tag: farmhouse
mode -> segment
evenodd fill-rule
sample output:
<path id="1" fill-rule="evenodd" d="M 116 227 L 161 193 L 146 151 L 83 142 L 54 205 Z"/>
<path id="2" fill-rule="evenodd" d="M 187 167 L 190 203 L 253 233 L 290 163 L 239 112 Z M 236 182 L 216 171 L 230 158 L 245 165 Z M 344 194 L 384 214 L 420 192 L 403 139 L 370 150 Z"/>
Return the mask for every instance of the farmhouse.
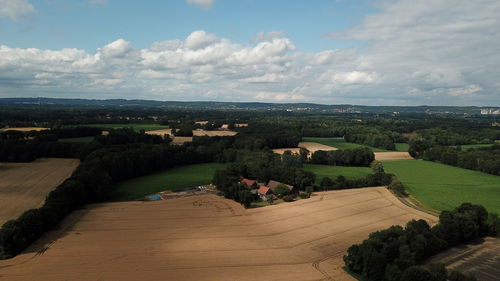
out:
<path id="1" fill-rule="evenodd" d="M 253 188 L 258 188 L 259 186 L 255 180 L 251 180 L 246 178 L 242 178 L 242 181 L 241 179 L 240 184 L 245 184 L 250 188 L 255 189 Z"/>
<path id="2" fill-rule="evenodd" d="M 263 200 L 267 200 L 269 196 L 272 196 L 272 191 L 269 187 L 265 186 L 260 186 L 258 190 L 257 189 L 257 193 Z"/>

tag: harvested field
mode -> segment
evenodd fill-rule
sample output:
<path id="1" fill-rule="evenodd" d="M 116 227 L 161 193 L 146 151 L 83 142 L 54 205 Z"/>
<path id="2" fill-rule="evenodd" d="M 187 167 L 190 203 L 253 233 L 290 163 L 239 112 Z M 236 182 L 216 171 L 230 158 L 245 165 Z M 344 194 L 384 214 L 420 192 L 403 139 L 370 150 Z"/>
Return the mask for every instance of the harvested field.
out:
<path id="1" fill-rule="evenodd" d="M 74 281 L 87 280 L 145 280 L 218 280 L 244 281 L 249 280 L 320 280 L 355 281 L 352 277 L 342 270 L 342 257 L 350 245 L 361 242 L 371 232 L 397 224 L 403 224 L 412 219 L 424 218 L 434 224 L 437 218 L 405 206 L 383 187 L 335 191 L 316 194 L 310 199 L 255 209 L 243 209 L 238 203 L 213 195 L 204 195 L 152 202 L 128 202 L 99 204 L 75 212 L 62 223 L 61 232 L 50 232 L 24 253 L 10 260 L 0 261 L 0 280 L 18 281 L 25 280 L 51 281 L 66 280 Z"/>
<path id="2" fill-rule="evenodd" d="M 171 130 L 172 129 L 161 129 L 159 130 L 146 131 L 145 133 L 147 134 L 154 135 L 159 135 L 163 137 L 165 135 L 172 135 Z"/>
<path id="3" fill-rule="evenodd" d="M 300 148 L 305 148 L 309 150 L 310 154 L 320 150 L 326 151 L 337 150 L 337 148 L 322 144 L 314 142 L 299 142 L 298 147 L 296 148 L 285 148 L 273 149 L 273 152 L 281 155 L 286 151 L 290 151 L 294 154 L 299 154 L 300 152 Z"/>
<path id="4" fill-rule="evenodd" d="M 176 145 L 181 145 L 186 142 L 192 142 L 193 138 L 191 137 L 180 137 L 177 136 L 173 137 L 171 144 Z"/>
<path id="5" fill-rule="evenodd" d="M 8 128 L 3 130 L 6 131 L 19 131 L 23 132 L 36 131 L 49 130 L 49 128 L 35 127 L 20 127 L 16 128 Z"/>
<path id="6" fill-rule="evenodd" d="M 283 154 L 287 151 L 291 151 L 293 155 L 294 154 L 299 154 L 300 152 L 300 148 L 281 148 L 277 149 L 272 149 L 273 152 L 281 155 Z"/>
<path id="7" fill-rule="evenodd" d="M 46 195 L 52 190 L 69 177 L 79 164 L 79 160 L 75 159 L 43 158 L 30 163 L 0 163 L 0 226 L 8 220 L 17 218 L 25 211 L 33 208 L 37 208 L 44 204 Z"/>
<path id="8" fill-rule="evenodd" d="M 298 146 L 300 147 L 298 148 L 304 148 L 308 149 L 311 153 L 313 153 L 320 150 L 324 151 L 328 151 L 337 150 L 337 148 L 322 144 L 314 142 L 300 142 Z"/>
<path id="9" fill-rule="evenodd" d="M 383 161 L 396 160 L 413 160 L 414 158 L 410 156 L 411 155 L 407 152 L 374 152 L 375 156 L 375 160 Z"/>
<path id="10" fill-rule="evenodd" d="M 237 134 L 237 132 L 233 131 L 226 131 L 228 130 L 220 131 L 215 131 L 197 130 L 193 130 L 193 136 L 233 136 Z"/>
<path id="11" fill-rule="evenodd" d="M 478 281 L 497 281 L 500 274 L 500 239 L 489 237 L 484 238 L 486 239 L 481 239 L 476 242 L 452 248 L 436 255 L 425 262 L 428 263 L 443 263 L 450 270 L 455 270 L 467 274 L 471 273 L 476 277 Z"/>

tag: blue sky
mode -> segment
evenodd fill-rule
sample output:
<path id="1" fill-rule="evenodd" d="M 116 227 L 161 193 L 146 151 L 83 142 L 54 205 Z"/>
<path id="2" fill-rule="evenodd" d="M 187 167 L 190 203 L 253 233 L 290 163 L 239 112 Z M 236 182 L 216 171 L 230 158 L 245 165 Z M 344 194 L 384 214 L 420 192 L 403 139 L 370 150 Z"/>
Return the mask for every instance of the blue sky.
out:
<path id="1" fill-rule="evenodd" d="M 99 1 L 72 0 L 66 1 L 31 1 L 37 12 L 26 16 L 24 20 L 12 21 L 8 19 L 1 19 L 0 36 L 2 43 L 11 47 L 28 48 L 32 47 L 44 49 L 79 48 L 92 52 L 114 39 L 125 38 L 137 47 L 145 47 L 157 41 L 186 37 L 195 30 L 204 30 L 243 44 L 247 43 L 259 32 L 281 31 L 299 47 L 306 51 L 316 51 L 353 45 L 353 42 L 340 41 L 324 38 L 333 31 L 347 28 L 375 8 L 366 1 L 293 1 L 223 0 L 217 1 L 209 8 L 204 9 L 194 4 L 189 4 L 184 0 L 160 1 L 119 1 L 115 0 Z"/>
<path id="2" fill-rule="evenodd" d="M 320 1 L 196 0 L 146 1 L 90 0 L 0 0 L 0 97 L 29 97 L 36 96 L 92 98 L 139 98 L 163 100 L 197 100 L 336 103 L 395 105 L 476 105 L 499 106 L 500 48 L 500 3 L 494 0 L 467 1 L 463 0 L 388 0 L 366 1 L 344 0 Z"/>

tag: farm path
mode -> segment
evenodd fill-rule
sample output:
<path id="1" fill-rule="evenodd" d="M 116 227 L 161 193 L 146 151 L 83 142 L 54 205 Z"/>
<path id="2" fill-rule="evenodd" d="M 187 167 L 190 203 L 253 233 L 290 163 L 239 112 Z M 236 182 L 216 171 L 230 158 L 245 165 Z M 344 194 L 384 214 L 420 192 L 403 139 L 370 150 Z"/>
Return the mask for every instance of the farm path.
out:
<path id="1" fill-rule="evenodd" d="M 47 280 L 228 280 L 236 281 L 257 280 L 320 280 L 353 281 L 352 277 L 342 270 L 342 258 L 349 246 L 362 241 L 371 232 L 396 224 L 404 224 L 409 220 L 423 218 L 434 224 L 437 218 L 404 205 L 383 187 L 323 192 L 308 199 L 261 208 L 244 210 L 238 203 L 213 195 L 206 195 L 151 202 L 128 202 L 91 205 L 87 209 L 73 213 L 63 225 L 71 224 L 67 231 L 52 244 L 43 245 L 53 233 L 49 233 L 34 246 L 15 258 L 0 262 L 0 281 Z M 81 218 L 75 222 L 70 220 L 80 212 Z M 41 256 L 36 254 L 39 248 L 46 248 Z"/>

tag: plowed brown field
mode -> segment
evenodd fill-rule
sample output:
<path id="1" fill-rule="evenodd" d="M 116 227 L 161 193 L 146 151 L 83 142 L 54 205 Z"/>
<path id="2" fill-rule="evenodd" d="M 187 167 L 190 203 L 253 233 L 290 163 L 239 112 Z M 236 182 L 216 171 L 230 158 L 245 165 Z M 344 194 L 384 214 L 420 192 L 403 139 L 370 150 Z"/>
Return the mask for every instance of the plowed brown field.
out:
<path id="1" fill-rule="evenodd" d="M 0 226 L 8 220 L 17 218 L 26 210 L 39 207 L 43 204 L 48 193 L 69 177 L 79 164 L 79 160 L 73 159 L 43 158 L 45 159 L 39 159 L 30 163 L 0 163 Z"/>
<path id="2" fill-rule="evenodd" d="M 154 202 L 139 202 L 109 203 L 91 206 L 87 209 L 75 212 L 63 223 L 60 232 L 49 233 L 24 253 L 11 260 L 0 261 L 0 280 L 18 281 L 23 280 L 53 281 L 72 280 L 141 280 L 145 281 L 160 280 L 215 280 L 248 281 L 265 280 L 355 280 L 342 270 L 342 257 L 351 244 L 361 242 L 371 232 L 397 224 L 403 224 L 412 219 L 424 218 L 434 223 L 437 218 L 405 206 L 383 187 L 335 191 L 320 193 L 309 199 L 262 208 L 245 210 L 238 203 L 213 195 L 206 195 Z"/>

